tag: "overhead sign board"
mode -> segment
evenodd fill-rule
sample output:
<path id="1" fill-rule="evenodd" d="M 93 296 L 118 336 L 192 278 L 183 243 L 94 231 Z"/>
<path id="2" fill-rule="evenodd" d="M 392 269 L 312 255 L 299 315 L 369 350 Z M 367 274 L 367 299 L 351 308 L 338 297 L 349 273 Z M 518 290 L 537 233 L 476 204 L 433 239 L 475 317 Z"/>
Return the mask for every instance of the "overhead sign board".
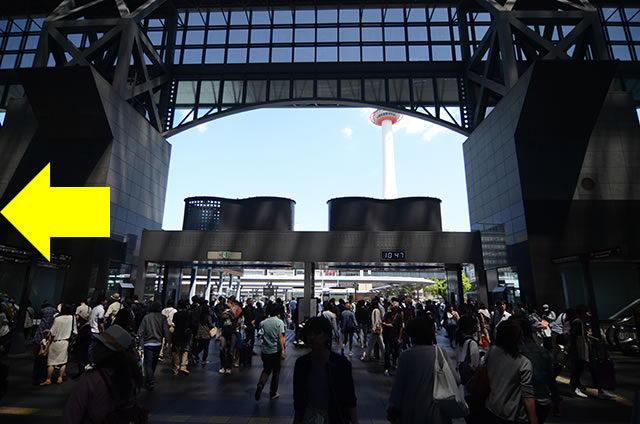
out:
<path id="1" fill-rule="evenodd" d="M 242 252 L 224 251 L 207 251 L 207 259 L 214 260 L 242 260 Z"/>

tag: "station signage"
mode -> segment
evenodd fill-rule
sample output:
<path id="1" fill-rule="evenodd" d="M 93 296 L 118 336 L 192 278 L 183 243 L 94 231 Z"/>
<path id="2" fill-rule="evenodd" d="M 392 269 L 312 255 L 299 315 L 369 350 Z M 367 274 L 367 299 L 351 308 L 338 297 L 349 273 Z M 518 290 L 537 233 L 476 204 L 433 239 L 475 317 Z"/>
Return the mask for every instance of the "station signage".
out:
<path id="1" fill-rule="evenodd" d="M 207 251 L 207 259 L 214 260 L 242 260 L 242 252 L 226 251 Z"/>

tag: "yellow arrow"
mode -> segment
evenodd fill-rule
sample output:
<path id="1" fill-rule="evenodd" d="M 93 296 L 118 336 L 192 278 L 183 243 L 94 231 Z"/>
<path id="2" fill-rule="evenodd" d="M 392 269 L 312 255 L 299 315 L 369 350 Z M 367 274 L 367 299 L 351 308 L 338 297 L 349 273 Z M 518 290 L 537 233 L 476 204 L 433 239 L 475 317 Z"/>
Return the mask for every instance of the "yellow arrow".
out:
<path id="1" fill-rule="evenodd" d="M 110 237 L 110 187 L 50 187 L 50 164 L 47 164 L 43 170 L 0 212 L 39 251 L 50 262 L 50 237 Z"/>

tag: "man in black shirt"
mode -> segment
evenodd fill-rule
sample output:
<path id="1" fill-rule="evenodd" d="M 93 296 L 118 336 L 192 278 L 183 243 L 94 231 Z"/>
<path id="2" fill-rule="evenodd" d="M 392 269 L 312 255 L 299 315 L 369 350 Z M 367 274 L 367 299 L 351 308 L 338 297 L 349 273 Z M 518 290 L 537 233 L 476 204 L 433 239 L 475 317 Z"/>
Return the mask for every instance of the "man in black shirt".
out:
<path id="1" fill-rule="evenodd" d="M 173 373 L 176 377 L 179 371 L 187 375 L 189 374 L 189 370 L 187 368 L 188 364 L 189 348 L 191 336 L 190 321 L 189 311 L 187 311 L 187 301 L 182 299 L 178 301 L 178 311 L 173 315 L 174 331 L 172 338 L 172 347 Z"/>
<path id="2" fill-rule="evenodd" d="M 246 340 L 253 346 L 254 345 L 256 324 L 256 310 L 253 305 L 253 299 L 247 299 L 245 308 L 243 310 L 242 315 L 244 316 L 244 320 Z"/>

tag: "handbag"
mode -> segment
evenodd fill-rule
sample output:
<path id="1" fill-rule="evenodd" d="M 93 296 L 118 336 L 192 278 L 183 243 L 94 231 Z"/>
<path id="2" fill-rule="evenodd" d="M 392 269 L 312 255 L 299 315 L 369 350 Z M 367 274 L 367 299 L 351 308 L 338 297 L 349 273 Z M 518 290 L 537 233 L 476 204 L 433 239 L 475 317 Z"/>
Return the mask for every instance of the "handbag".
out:
<path id="1" fill-rule="evenodd" d="M 38 357 L 39 356 L 47 357 L 52 343 L 52 338 L 51 334 L 48 329 L 43 332 L 43 335 L 45 331 L 47 334 L 46 338 L 43 337 L 42 341 L 41 341 L 38 353 Z"/>
<path id="2" fill-rule="evenodd" d="M 464 385 L 470 380 L 474 373 L 473 369 L 471 367 L 471 356 L 470 351 L 471 343 L 475 342 L 470 336 L 464 340 L 466 341 L 468 340 L 466 353 L 465 360 L 458 365 L 458 370 L 460 377 L 461 383 Z"/>
<path id="3" fill-rule="evenodd" d="M 436 355 L 434 363 L 434 370 L 433 374 L 434 378 L 433 399 L 443 413 L 451 418 L 461 418 L 469 414 L 469 409 L 464 399 L 464 393 L 461 387 L 457 383 L 452 371 L 441 349 L 435 345 Z"/>
<path id="4" fill-rule="evenodd" d="M 480 400 L 484 400 L 488 397 L 490 390 L 489 380 L 487 368 L 488 360 L 488 352 L 485 360 L 484 365 L 477 370 L 466 384 L 466 387 L 470 394 Z"/>

